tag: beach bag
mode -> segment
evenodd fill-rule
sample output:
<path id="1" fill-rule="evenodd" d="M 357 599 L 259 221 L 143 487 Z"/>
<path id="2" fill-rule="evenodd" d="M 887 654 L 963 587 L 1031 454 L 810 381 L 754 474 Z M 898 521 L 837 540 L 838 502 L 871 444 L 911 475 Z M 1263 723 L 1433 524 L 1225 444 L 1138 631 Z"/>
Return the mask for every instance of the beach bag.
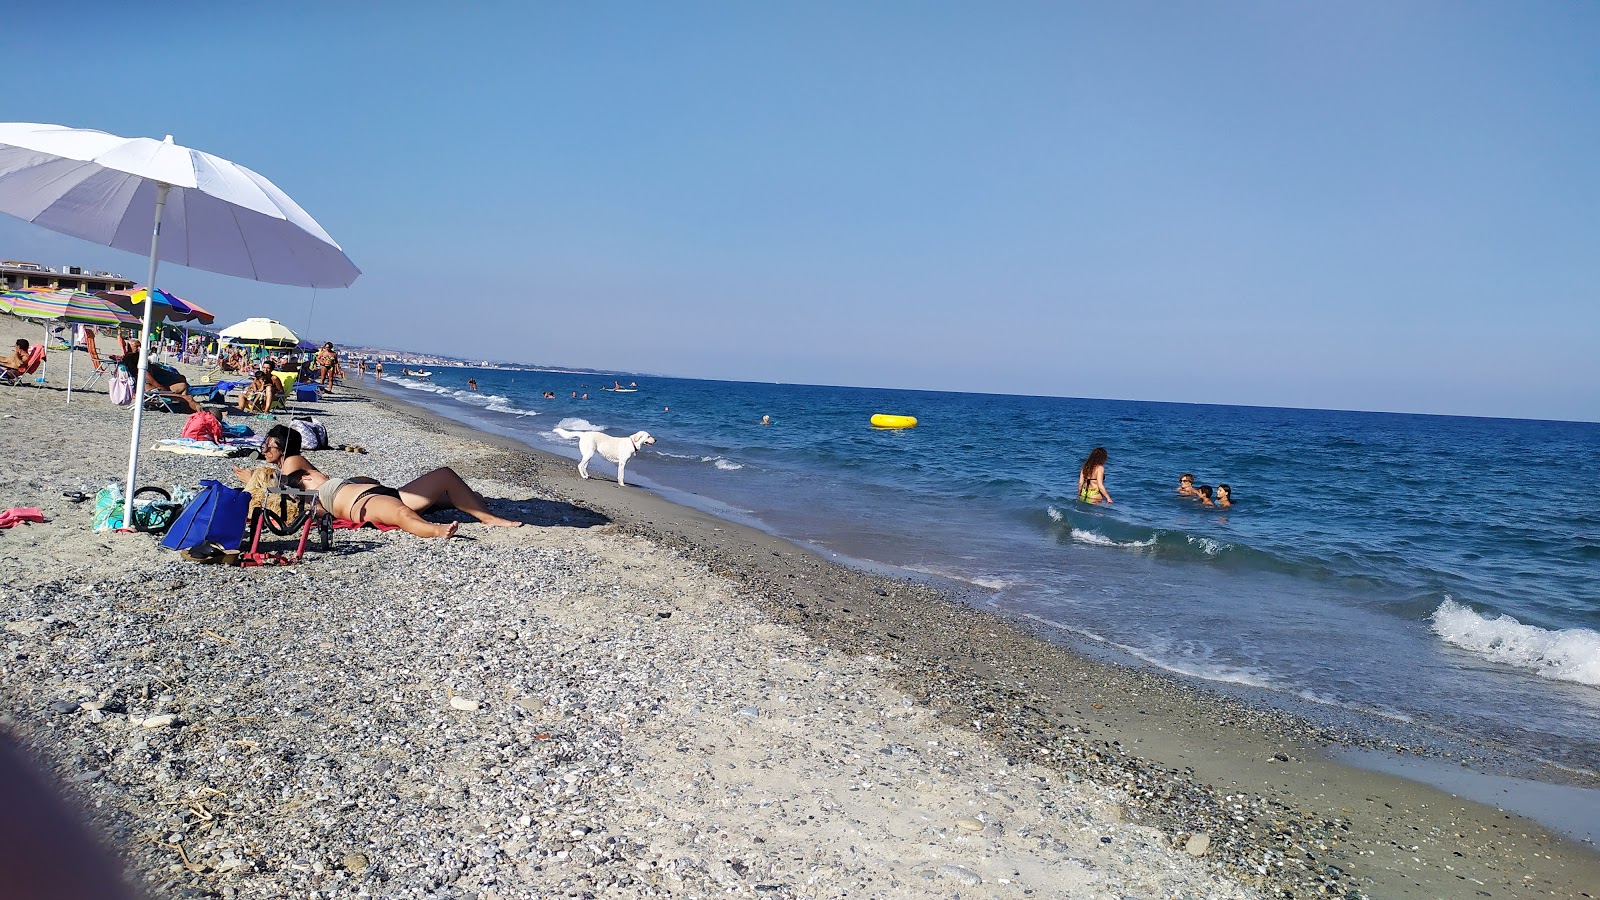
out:
<path id="1" fill-rule="evenodd" d="M 250 503 L 250 494 L 246 491 L 229 487 L 215 480 L 201 480 L 201 489 L 170 528 L 161 546 L 174 550 L 187 550 L 208 542 L 217 544 L 226 550 L 237 550 L 243 540 Z"/>
<path id="2" fill-rule="evenodd" d="M 301 436 L 301 449 L 305 451 L 325 449 L 330 447 L 325 426 L 314 418 L 306 417 L 295 417 L 290 424 Z"/>
<path id="3" fill-rule="evenodd" d="M 223 432 L 221 424 L 214 414 L 208 411 L 203 410 L 190 414 L 186 421 L 180 437 L 196 440 L 221 443 L 223 439 Z"/>
<path id="4" fill-rule="evenodd" d="M 124 369 L 118 368 L 111 377 L 108 383 L 108 392 L 111 402 L 122 407 L 130 406 L 134 402 L 135 394 L 135 386 L 133 380 Z"/>

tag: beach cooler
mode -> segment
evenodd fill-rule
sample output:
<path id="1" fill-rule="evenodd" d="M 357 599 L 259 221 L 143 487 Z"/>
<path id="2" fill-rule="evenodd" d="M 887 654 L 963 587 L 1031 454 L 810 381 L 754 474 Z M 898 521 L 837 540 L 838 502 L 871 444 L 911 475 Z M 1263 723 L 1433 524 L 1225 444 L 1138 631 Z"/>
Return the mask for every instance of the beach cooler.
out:
<path id="1" fill-rule="evenodd" d="M 320 395 L 321 389 L 319 384 L 313 383 L 299 383 L 294 387 L 295 399 L 299 402 L 315 402 L 320 400 Z"/>

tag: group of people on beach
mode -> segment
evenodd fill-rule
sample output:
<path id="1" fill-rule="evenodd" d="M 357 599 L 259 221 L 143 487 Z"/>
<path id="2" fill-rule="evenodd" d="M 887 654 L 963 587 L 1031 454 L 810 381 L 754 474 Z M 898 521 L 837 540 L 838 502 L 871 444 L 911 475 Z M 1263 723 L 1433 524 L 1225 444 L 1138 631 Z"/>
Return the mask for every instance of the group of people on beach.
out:
<path id="1" fill-rule="evenodd" d="M 1109 458 L 1105 447 L 1095 447 L 1081 465 L 1078 480 L 1078 500 L 1092 504 L 1110 504 L 1114 501 L 1105 486 L 1105 469 Z M 1217 485 L 1214 492 L 1210 485 L 1194 483 L 1195 477 L 1192 473 L 1181 473 L 1176 492 L 1181 496 L 1193 498 L 1206 508 L 1228 508 L 1232 506 L 1231 487 L 1226 483 Z"/>

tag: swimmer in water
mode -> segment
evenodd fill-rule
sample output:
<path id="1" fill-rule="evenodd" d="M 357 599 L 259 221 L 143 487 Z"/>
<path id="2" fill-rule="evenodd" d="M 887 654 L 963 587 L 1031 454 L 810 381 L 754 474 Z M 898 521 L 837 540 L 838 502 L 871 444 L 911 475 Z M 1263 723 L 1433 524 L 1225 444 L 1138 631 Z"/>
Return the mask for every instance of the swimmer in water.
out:
<path id="1" fill-rule="evenodd" d="M 1209 508 L 1215 508 L 1216 504 L 1214 504 L 1212 499 L 1213 493 L 1211 486 L 1202 484 L 1195 487 L 1195 493 L 1199 500 L 1202 507 Z"/>
<path id="2" fill-rule="evenodd" d="M 1182 473 L 1175 492 L 1181 496 L 1195 497 L 1197 493 L 1194 487 L 1194 475 L 1191 473 Z"/>
<path id="3" fill-rule="evenodd" d="M 476 380 L 473 378 L 469 378 L 467 384 L 469 390 L 474 391 L 478 391 L 478 386 Z"/>
<path id="4" fill-rule="evenodd" d="M 760 424 L 764 426 L 771 425 L 772 423 L 770 416 L 764 414 L 761 419 Z"/>
<path id="5" fill-rule="evenodd" d="M 1112 498 L 1104 484 L 1105 468 L 1108 458 L 1108 454 L 1104 447 L 1095 447 L 1082 464 L 1078 481 L 1078 496 L 1081 501 L 1092 504 L 1112 504 Z"/>
<path id="6" fill-rule="evenodd" d="M 1227 484 L 1223 483 L 1218 485 L 1216 489 L 1216 496 L 1215 505 L 1219 508 L 1228 508 L 1232 506 L 1231 495 L 1231 487 Z"/>

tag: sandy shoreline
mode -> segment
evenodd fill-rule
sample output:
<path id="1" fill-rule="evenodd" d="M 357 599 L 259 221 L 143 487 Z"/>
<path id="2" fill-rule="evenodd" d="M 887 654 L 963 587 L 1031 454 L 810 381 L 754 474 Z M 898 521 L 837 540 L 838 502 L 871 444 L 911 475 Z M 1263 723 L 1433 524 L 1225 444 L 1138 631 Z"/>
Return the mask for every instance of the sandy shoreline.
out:
<path id="1" fill-rule="evenodd" d="M 711 893 L 774 896 L 1251 896 L 1282 890 L 1378 896 L 1575 896 L 1600 881 L 1596 855 L 1529 822 L 1406 781 L 1324 761 L 1328 737 L 1154 675 L 1089 661 L 918 585 L 845 569 L 765 534 L 669 503 L 647 491 L 576 478 L 572 463 L 460 427 L 382 395 L 348 390 L 316 408 L 336 440 L 369 446 L 371 455 L 313 454 L 330 474 L 372 474 L 396 484 L 436 464 L 452 464 L 504 514 L 532 524 L 510 532 L 464 525 L 465 540 L 432 543 L 400 534 L 341 533 L 334 549 L 291 568 L 244 571 L 182 562 L 144 537 L 95 535 L 62 490 L 94 488 L 120 471 L 127 417 L 93 392 L 64 407 L 59 390 L 0 390 L 0 452 L 8 462 L 0 503 L 44 507 L 50 523 L 0 532 L 0 616 L 6 623 L 6 730 L 39 753 L 90 806 L 108 841 L 158 897 L 187 888 L 219 896 L 695 896 Z M 144 484 L 223 476 L 229 461 L 147 453 Z M 181 416 L 148 419 L 146 442 L 176 431 Z M 148 730 L 130 721 L 173 712 L 175 726 Z"/>

